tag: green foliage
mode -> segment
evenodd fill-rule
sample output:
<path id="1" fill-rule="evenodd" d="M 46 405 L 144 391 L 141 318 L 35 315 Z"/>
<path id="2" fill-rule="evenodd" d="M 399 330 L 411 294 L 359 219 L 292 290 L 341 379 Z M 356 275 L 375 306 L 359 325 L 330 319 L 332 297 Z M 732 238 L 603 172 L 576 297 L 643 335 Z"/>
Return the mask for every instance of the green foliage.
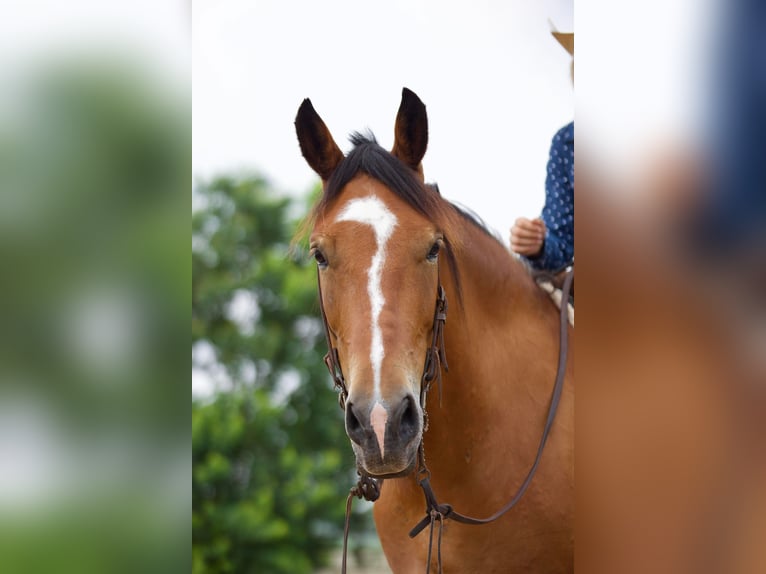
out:
<path id="1" fill-rule="evenodd" d="M 78 47 L 76 53 L 38 54 L 33 65 L 3 69 L 3 95 L 0 99 L 0 267 L 3 271 L 0 311 L 0 524 L 0 571 L 4 574 L 51 572 L 59 574 L 189 572 L 186 529 L 188 525 L 188 376 L 179 370 L 187 350 L 180 344 L 188 326 L 189 267 L 186 213 L 191 166 L 190 101 L 186 88 L 159 82 L 141 63 L 108 55 L 90 60 Z"/>
<path id="2" fill-rule="evenodd" d="M 325 348 L 316 295 L 315 268 L 306 261 L 305 253 L 291 255 L 289 244 L 296 227 L 292 211 L 305 211 L 305 206 L 274 194 L 263 179 L 251 178 L 219 178 L 196 186 L 193 237 L 192 344 L 195 368 L 207 372 L 221 387 L 211 400 L 196 399 L 192 405 L 193 471 L 193 572 L 308 572 L 325 563 L 328 550 L 337 547 L 342 531 L 345 497 L 352 482 L 353 457 L 343 427 L 342 413 L 322 361 Z M 200 348 L 214 351 L 215 361 L 200 361 Z M 361 515 L 355 528 L 370 528 L 369 516 Z"/>

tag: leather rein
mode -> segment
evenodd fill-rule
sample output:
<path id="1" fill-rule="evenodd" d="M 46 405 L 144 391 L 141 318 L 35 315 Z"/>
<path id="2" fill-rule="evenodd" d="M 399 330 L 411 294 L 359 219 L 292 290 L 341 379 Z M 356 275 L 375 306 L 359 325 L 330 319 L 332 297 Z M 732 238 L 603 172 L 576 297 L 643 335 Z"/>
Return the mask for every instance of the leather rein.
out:
<path id="1" fill-rule="evenodd" d="M 425 517 L 408 533 L 412 539 L 429 526 L 429 542 L 426 574 L 430 571 L 435 524 L 439 523 L 437 550 L 438 573 L 442 572 L 441 557 L 441 543 L 444 521 L 450 519 L 463 524 L 478 525 L 494 522 L 514 507 L 525 493 L 535 474 L 556 415 L 565 376 L 568 351 L 568 303 L 573 281 L 573 270 L 566 273 L 562 289 L 562 302 L 560 312 L 560 341 L 557 371 L 547 417 L 535 458 L 524 480 L 515 494 L 504 506 L 489 517 L 477 518 L 460 513 L 447 503 L 439 503 L 430 482 L 431 474 L 426 464 L 422 437 L 418 450 L 417 480 L 424 494 L 426 506 Z M 428 428 L 428 417 L 426 409 L 426 398 L 433 381 L 437 380 L 441 405 L 441 369 L 448 371 L 444 341 L 444 330 L 448 306 L 444 289 L 439 280 L 435 308 L 431 343 L 426 352 L 425 363 L 421 379 L 420 404 L 424 418 L 423 435 Z M 344 530 L 342 563 L 341 572 L 345 574 L 347 566 L 347 550 L 351 508 L 354 496 L 373 502 L 378 499 L 383 480 L 369 476 L 361 469 L 356 470 L 360 478 L 347 497 Z M 320 308 L 328 350 L 324 360 L 339 394 L 339 404 L 344 411 L 348 393 L 337 349 L 332 343 L 331 334 L 324 307 L 319 272 L 317 268 L 317 280 Z"/>

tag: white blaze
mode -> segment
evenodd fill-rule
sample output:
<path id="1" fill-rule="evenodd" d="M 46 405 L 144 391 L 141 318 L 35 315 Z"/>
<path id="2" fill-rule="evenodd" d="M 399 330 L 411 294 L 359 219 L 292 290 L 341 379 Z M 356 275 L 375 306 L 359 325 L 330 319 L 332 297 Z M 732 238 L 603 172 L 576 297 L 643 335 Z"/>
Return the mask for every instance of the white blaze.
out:
<path id="1" fill-rule="evenodd" d="M 371 308 L 371 344 L 370 357 L 373 373 L 373 382 L 375 401 L 380 399 L 381 366 L 384 355 L 384 348 L 379 321 L 379 317 L 385 302 L 381 286 L 381 279 L 386 253 L 386 244 L 397 224 L 397 218 L 385 205 L 382 201 L 375 196 L 351 200 L 337 217 L 335 221 L 352 221 L 369 225 L 373 228 L 376 240 L 377 249 L 372 258 L 368 274 L 368 282 L 367 287 Z"/>

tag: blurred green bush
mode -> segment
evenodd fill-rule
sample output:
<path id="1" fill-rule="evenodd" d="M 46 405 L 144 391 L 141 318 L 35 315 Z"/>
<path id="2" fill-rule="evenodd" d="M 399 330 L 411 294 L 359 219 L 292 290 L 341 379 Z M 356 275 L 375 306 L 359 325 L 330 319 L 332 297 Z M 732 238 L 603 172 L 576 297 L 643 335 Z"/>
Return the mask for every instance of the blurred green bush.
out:
<path id="1" fill-rule="evenodd" d="M 2 69 L 3 94 L 0 98 L 0 342 L 0 571 L 4 573 L 72 573 L 189 571 L 188 532 L 190 484 L 188 458 L 188 350 L 184 342 L 188 327 L 189 290 L 188 227 L 190 175 L 190 104 L 188 95 L 159 80 L 134 59 L 46 56 L 46 63 L 10 72 Z"/>
<path id="2" fill-rule="evenodd" d="M 279 196 L 259 177 L 223 177 L 195 185 L 193 220 L 192 343 L 195 386 L 193 405 L 193 572 L 249 572 L 306 573 L 326 563 L 329 551 L 338 547 L 342 532 L 345 497 L 353 480 L 354 461 L 344 432 L 343 417 L 322 360 L 326 348 L 318 315 L 315 272 L 302 247 L 291 253 L 289 243 L 296 229 L 295 215 L 306 214 L 307 204 Z M 370 531 L 369 514 L 355 514 L 355 528 Z"/>

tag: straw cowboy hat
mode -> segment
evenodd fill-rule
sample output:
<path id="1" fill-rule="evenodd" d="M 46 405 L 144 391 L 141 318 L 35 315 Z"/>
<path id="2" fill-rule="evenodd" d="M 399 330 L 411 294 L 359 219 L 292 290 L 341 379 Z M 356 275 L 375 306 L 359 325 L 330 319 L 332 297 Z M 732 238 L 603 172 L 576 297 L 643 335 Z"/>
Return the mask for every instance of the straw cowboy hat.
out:
<path id="1" fill-rule="evenodd" d="M 559 43 L 570 55 L 570 56 L 574 57 L 574 33 L 565 33 L 554 30 L 551 30 L 551 33 L 554 37 Z"/>

